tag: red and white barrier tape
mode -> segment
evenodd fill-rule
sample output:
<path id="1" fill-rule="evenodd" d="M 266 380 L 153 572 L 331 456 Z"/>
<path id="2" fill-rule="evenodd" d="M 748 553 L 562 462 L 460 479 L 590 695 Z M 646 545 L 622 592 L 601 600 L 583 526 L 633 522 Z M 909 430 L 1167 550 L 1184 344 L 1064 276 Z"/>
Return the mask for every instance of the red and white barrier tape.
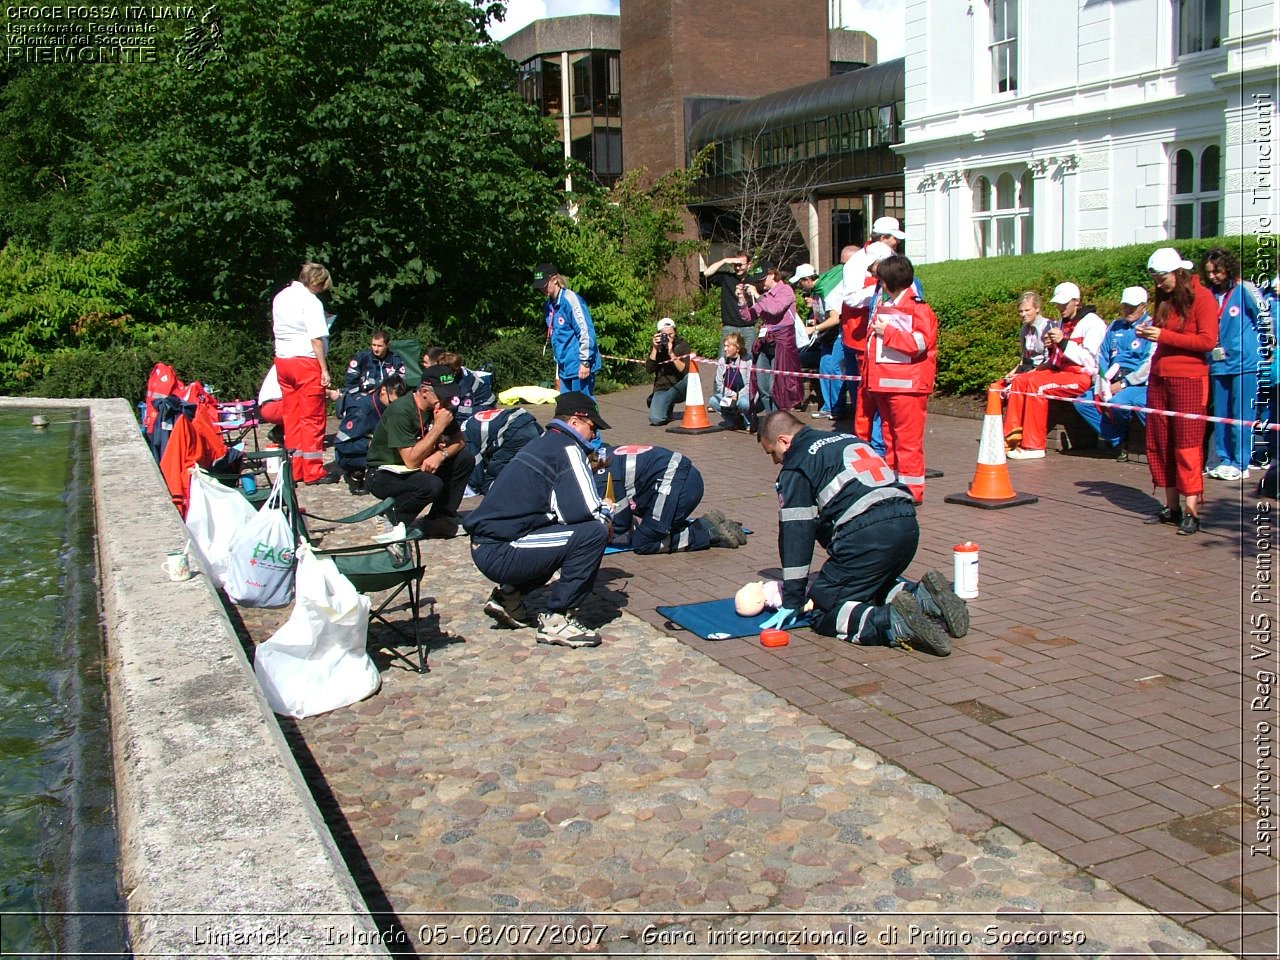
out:
<path id="1" fill-rule="evenodd" d="M 1094 397 L 1069 396 L 1056 396 L 1050 393 L 1016 391 L 1019 395 L 1066 401 L 1071 403 L 1096 405 L 1102 408 L 1200 421 L 1207 423 L 1239 426 L 1261 431 L 1280 432 L 1280 422 L 1275 423 L 1264 420 L 1245 420 L 1202 414 L 1188 413 L 1098 400 Z M 792 376 L 807 379 L 820 379 L 850 382 L 860 382 L 862 377 L 768 368 L 762 368 L 760 372 L 775 376 Z M 693 353 L 672 359 L 692 359 L 707 366 L 728 367 L 726 361 L 703 357 Z M 642 365 L 647 361 L 611 355 L 603 355 L 606 359 Z"/>

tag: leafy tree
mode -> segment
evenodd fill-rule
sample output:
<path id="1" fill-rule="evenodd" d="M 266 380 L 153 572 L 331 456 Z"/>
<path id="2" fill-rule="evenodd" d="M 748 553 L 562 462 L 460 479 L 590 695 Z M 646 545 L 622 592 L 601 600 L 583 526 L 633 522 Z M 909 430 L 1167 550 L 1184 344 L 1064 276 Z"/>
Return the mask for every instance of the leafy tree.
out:
<path id="1" fill-rule="evenodd" d="M 51 238 L 64 249 L 96 246 L 116 233 L 146 242 L 152 265 L 151 293 L 168 302 L 213 300 L 261 315 L 267 298 L 307 257 L 327 263 L 338 282 L 337 301 L 362 306 L 386 324 L 436 317 L 447 330 L 476 315 L 489 315 L 524 288 L 525 273 L 558 205 L 563 163 L 548 124 L 515 93 L 514 67 L 485 35 L 484 24 L 498 9 L 455 0 L 224 0 L 220 5 L 224 58 L 196 70 L 167 51 L 156 63 L 97 66 L 81 98 L 82 139 L 46 137 L 47 147 L 23 166 L 26 189 L 9 192 L 30 203 L 42 198 L 41 176 L 62 160 L 68 141 L 77 146 L 68 183 L 82 209 L 80 232 Z M 34 122 L 41 91 L 20 75 L 11 84 L 10 115 Z M 38 240 L 31 208 L 7 218 L 9 228 Z"/>

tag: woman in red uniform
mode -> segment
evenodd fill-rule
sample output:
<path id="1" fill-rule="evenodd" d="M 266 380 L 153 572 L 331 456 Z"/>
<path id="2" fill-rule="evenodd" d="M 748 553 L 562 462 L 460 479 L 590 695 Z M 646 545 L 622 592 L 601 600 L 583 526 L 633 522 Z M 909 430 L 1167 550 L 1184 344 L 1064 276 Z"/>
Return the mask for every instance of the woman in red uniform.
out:
<path id="1" fill-rule="evenodd" d="M 1190 261 L 1184 260 L 1174 248 L 1159 248 L 1149 257 L 1147 268 L 1155 288 L 1153 322 L 1137 326 L 1137 336 L 1156 342 L 1148 386 L 1148 405 L 1155 410 L 1204 415 L 1210 386 L 1207 355 L 1218 343 L 1218 310 L 1214 296 L 1202 287 Z M 1201 420 L 1152 413 L 1148 420 L 1147 453 L 1153 486 L 1165 488 L 1165 507 L 1144 521 L 1149 524 L 1164 523 L 1178 525 L 1178 535 L 1194 535 L 1199 529 L 1198 508 L 1203 489 L 1203 440 L 1205 425 Z M 1179 506 L 1180 494 L 1185 500 L 1185 509 Z"/>
<path id="2" fill-rule="evenodd" d="M 928 398 L 933 389 L 936 374 L 937 322 L 933 309 L 917 295 L 912 262 L 902 255 L 893 255 L 879 264 L 878 276 L 884 297 L 877 306 L 869 327 L 863 383 L 869 399 L 868 417 L 878 414 L 884 426 L 885 459 L 901 483 L 909 488 L 916 504 L 922 503 L 925 491 L 925 463 L 924 440 Z"/>
<path id="3" fill-rule="evenodd" d="M 303 263 L 298 279 L 277 294 L 273 301 L 273 329 L 275 341 L 275 364 L 282 396 L 286 447 L 293 453 L 292 466 L 295 479 L 310 484 L 335 482 L 338 475 L 328 473 L 324 464 L 323 444 L 327 419 L 327 390 L 331 385 L 326 359 L 328 332 L 324 309 L 317 295 L 331 288 L 330 273 L 321 264 Z"/>

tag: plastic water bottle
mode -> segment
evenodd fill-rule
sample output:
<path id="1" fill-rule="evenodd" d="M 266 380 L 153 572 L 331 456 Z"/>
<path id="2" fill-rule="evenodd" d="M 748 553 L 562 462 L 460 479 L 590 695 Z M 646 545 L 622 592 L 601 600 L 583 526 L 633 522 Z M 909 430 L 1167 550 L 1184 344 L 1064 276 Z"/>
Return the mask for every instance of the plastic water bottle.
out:
<path id="1" fill-rule="evenodd" d="M 253 496 L 257 491 L 257 486 L 255 478 L 249 474 L 243 474 L 240 479 L 240 484 L 243 491 L 246 495 Z"/>
<path id="2" fill-rule="evenodd" d="M 966 600 L 978 598 L 979 594 L 979 562 L 980 550 L 979 545 L 967 540 L 965 543 L 955 545 L 953 551 L 954 568 L 953 573 L 954 592 L 961 598 Z"/>

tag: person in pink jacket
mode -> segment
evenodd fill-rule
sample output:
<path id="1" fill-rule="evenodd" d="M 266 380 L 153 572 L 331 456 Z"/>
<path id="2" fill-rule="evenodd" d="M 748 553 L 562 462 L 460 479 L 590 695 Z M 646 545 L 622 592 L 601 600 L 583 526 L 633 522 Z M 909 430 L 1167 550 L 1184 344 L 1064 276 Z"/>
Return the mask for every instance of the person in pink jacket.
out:
<path id="1" fill-rule="evenodd" d="M 763 410 L 767 412 L 796 409 L 803 403 L 804 391 L 796 339 L 796 300 L 794 292 L 779 270 L 768 265 L 759 279 L 759 288 L 753 283 L 745 284 L 740 309 L 743 319 L 762 322 L 761 333 L 752 348 L 759 369 L 787 372 L 763 376 L 757 372 L 756 383 Z"/>
<path id="2" fill-rule="evenodd" d="M 938 327 L 935 312 L 916 294 L 913 263 L 904 256 L 895 255 L 879 263 L 878 274 L 882 294 L 869 323 L 864 381 L 873 410 L 884 424 L 885 460 L 900 482 L 910 490 L 916 504 L 922 503 L 925 491 L 924 437 L 928 398 L 935 386 Z"/>

